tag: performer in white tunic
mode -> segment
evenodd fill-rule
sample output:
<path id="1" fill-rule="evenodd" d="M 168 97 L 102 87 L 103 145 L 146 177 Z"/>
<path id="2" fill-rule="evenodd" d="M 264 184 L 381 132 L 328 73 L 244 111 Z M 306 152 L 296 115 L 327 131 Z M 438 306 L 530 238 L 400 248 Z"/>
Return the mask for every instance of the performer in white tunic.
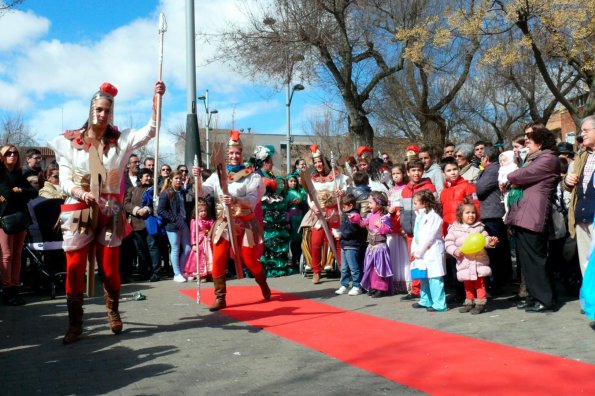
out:
<path id="1" fill-rule="evenodd" d="M 265 192 L 265 188 L 261 176 L 251 168 L 243 165 L 243 150 L 239 131 L 231 131 L 228 146 L 227 184 L 229 194 L 225 194 L 221 187 L 218 174 L 214 173 L 202 184 L 202 196 L 210 194 L 216 199 L 217 219 L 212 229 L 213 251 L 213 265 L 212 274 L 214 283 L 216 300 L 209 310 L 214 311 L 226 308 L 226 271 L 231 249 L 229 230 L 227 220 L 224 214 L 223 204 L 230 206 L 230 211 L 234 220 L 233 226 L 236 237 L 236 245 L 241 252 L 243 262 L 250 271 L 261 289 L 264 298 L 268 300 L 271 294 L 262 266 L 259 260 L 261 254 L 257 252 L 257 246 L 263 243 L 263 227 L 257 220 L 254 212 L 256 207 L 260 202 Z M 199 168 L 192 168 L 195 176 L 199 175 Z"/>
<path id="2" fill-rule="evenodd" d="M 110 83 L 104 83 L 91 99 L 89 118 L 82 128 L 69 131 L 47 143 L 55 152 L 60 169 L 60 188 L 67 198 L 62 208 L 61 221 L 67 264 L 66 290 L 69 319 L 69 327 L 63 340 L 65 344 L 75 342 L 82 333 L 83 299 L 85 270 L 91 244 L 95 243 L 97 262 L 102 275 L 110 328 L 116 335 L 122 331 L 123 325 L 118 311 L 120 288 L 119 265 L 119 247 L 124 236 L 131 230 L 125 219 L 122 207 L 124 193 L 122 179 L 127 162 L 133 150 L 145 145 L 155 135 L 156 121 L 156 111 L 154 102 L 152 119 L 145 127 L 138 130 L 125 130 L 121 132 L 113 124 L 114 99 L 118 90 Z M 161 82 L 156 82 L 154 98 L 165 93 L 165 85 Z"/>
<path id="3" fill-rule="evenodd" d="M 340 218 L 337 197 L 343 196 L 347 187 L 347 177 L 337 170 L 331 171 L 316 144 L 309 147 L 312 154 L 314 170 L 310 176 L 314 187 L 316 191 L 318 200 L 324 213 L 320 213 L 313 202 L 309 199 L 309 203 L 310 209 L 302 221 L 301 227 L 311 227 L 310 248 L 313 277 L 312 282 L 316 284 L 320 283 L 320 275 L 322 271 L 321 259 L 324 241 L 335 244 L 337 253 L 340 254 L 340 246 L 339 242 L 340 234 L 339 230 L 340 224 Z M 334 237 L 335 241 L 328 241 L 322 226 L 321 216 L 325 218 Z M 340 267 L 340 257 L 336 257 L 337 263 Z M 325 267 L 325 271 L 331 268 Z"/>

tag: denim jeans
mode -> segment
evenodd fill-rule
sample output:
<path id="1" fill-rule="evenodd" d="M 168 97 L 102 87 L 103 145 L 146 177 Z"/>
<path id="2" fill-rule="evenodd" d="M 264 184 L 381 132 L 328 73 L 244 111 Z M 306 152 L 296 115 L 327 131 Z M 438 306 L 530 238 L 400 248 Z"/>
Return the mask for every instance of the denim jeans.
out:
<path id="1" fill-rule="evenodd" d="M 181 275 L 181 267 L 185 266 L 187 258 L 191 251 L 190 240 L 190 234 L 188 226 L 186 224 L 183 229 L 175 231 L 167 231 L 167 236 L 169 240 L 171 248 L 171 265 L 175 275 Z"/>
<path id="2" fill-rule="evenodd" d="M 351 277 L 353 287 L 360 287 L 361 276 L 359 264 L 359 249 L 341 249 L 342 264 L 341 265 L 341 285 L 347 287 L 349 286 L 349 278 Z"/>

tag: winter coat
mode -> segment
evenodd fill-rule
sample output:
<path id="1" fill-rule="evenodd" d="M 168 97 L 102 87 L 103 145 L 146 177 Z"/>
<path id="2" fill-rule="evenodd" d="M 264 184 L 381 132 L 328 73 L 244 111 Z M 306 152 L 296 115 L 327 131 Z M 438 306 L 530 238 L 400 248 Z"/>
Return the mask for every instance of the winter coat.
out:
<path id="1" fill-rule="evenodd" d="M 455 181 L 448 180 L 444 182 L 444 188 L 440 196 L 440 200 L 442 204 L 443 216 L 443 235 L 445 235 L 449 226 L 457 221 L 456 212 L 459 205 L 467 198 L 473 202 L 478 212 L 478 217 L 479 219 L 480 205 L 477 198 L 475 186 L 467 181 L 463 177 L 459 176 Z"/>
<path id="2" fill-rule="evenodd" d="M 497 161 L 488 165 L 480 175 L 475 184 L 476 191 L 480 204 L 482 219 L 500 219 L 505 215 L 505 210 L 503 200 L 503 195 L 499 187 L 498 177 L 500 165 Z"/>
<path id="3" fill-rule="evenodd" d="M 359 224 L 352 223 L 349 218 L 347 214 L 356 214 L 359 218 L 359 212 L 355 208 L 350 211 L 343 213 L 340 226 L 341 236 L 340 244 L 343 249 L 347 248 L 356 249 L 360 249 L 363 245 L 365 241 L 366 237 L 366 229 L 361 227 Z"/>
<path id="4" fill-rule="evenodd" d="M 435 194 L 436 194 L 436 190 L 430 179 L 424 179 L 422 178 L 419 183 L 415 184 L 409 182 L 403 189 L 401 193 L 401 202 L 400 219 L 401 227 L 408 235 L 412 236 L 415 223 L 416 215 L 413 203 L 413 196 L 417 191 L 427 190 Z"/>
<path id="5" fill-rule="evenodd" d="M 480 252 L 472 255 L 466 255 L 461 259 L 457 259 L 457 277 L 459 281 L 477 280 L 477 278 L 490 276 L 492 272 L 489 263 L 489 258 L 485 249 L 482 249 Z M 486 246 L 489 242 L 489 236 L 481 222 L 477 222 L 471 225 L 462 224 L 457 222 L 448 227 L 448 232 L 445 238 L 445 248 L 447 253 L 454 257 L 454 253 L 456 249 L 460 249 L 467 237 L 473 233 L 481 233 L 486 239 Z"/>
<path id="6" fill-rule="evenodd" d="M 440 195 L 444 186 L 445 181 L 445 177 L 439 164 L 433 163 L 428 169 L 423 172 L 422 178 L 426 178 L 430 179 L 432 183 L 435 187 L 438 195 Z"/>
<path id="7" fill-rule="evenodd" d="M 411 255 L 418 261 L 422 261 L 418 268 L 426 268 L 428 278 L 437 278 L 445 275 L 445 258 L 444 243 L 442 237 L 442 219 L 437 213 L 432 210 L 427 214 L 425 209 L 420 209 L 417 214 L 415 222 L 415 227 L 413 239 L 411 245 Z"/>
<path id="8" fill-rule="evenodd" d="M 160 193 L 157 211 L 158 215 L 161 217 L 163 225 L 167 231 L 177 231 L 182 230 L 187 226 L 186 219 L 179 202 L 174 192 L 168 189 Z M 185 200 L 184 194 L 182 189 L 180 189 L 180 193 L 182 196 L 182 205 Z"/>
<path id="9" fill-rule="evenodd" d="M 133 187 L 127 190 L 124 200 L 124 209 L 126 213 L 132 227 L 133 231 L 140 231 L 145 229 L 145 220 L 152 211 L 151 206 L 143 207 L 149 209 L 149 213 L 144 217 L 140 217 L 137 211 L 143 208 L 142 203 L 144 193 L 148 190 L 150 186 L 140 186 L 138 187 Z"/>
<path id="10" fill-rule="evenodd" d="M 523 190 L 523 198 L 511 205 L 510 209 L 505 219 L 505 224 L 520 227 L 535 232 L 540 233 L 546 231 L 546 226 L 551 216 L 551 199 L 552 195 L 556 189 L 560 173 L 560 164 L 559 159 L 552 150 L 544 150 L 533 161 L 508 175 L 508 179 L 511 184 L 520 186 Z"/>
<path id="11" fill-rule="evenodd" d="M 576 221 L 575 214 L 577 202 L 579 199 L 576 186 L 571 187 L 564 183 L 563 182 L 563 186 L 566 191 L 571 191 L 572 193 L 569 206 L 568 207 L 568 230 L 572 238 L 575 238 L 576 232 L 575 225 L 576 227 Z M 578 184 L 582 181 L 579 178 L 583 176 L 585 164 L 586 164 L 590 151 L 585 150 L 578 155 L 573 163 L 573 173 L 579 176 Z M 593 174 L 589 176 L 592 181 Z"/>

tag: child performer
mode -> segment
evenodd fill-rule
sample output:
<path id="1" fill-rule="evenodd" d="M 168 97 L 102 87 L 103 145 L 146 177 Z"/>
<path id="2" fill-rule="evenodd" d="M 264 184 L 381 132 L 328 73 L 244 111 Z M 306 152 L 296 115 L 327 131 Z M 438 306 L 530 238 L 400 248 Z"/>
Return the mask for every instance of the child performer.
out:
<path id="1" fill-rule="evenodd" d="M 198 208 L 198 214 L 199 218 L 195 220 L 195 211 L 192 212 L 190 232 L 190 241 L 192 248 L 185 265 L 184 275 L 188 280 L 192 280 L 196 277 L 200 277 L 200 282 L 206 282 L 208 277 L 212 275 L 212 242 L 209 234 L 214 222 L 208 215 L 208 205 L 204 199 L 199 198 L 195 201 Z M 199 254 L 199 273 L 197 273 L 196 264 L 196 254 Z M 198 224 L 198 238 L 197 235 L 197 222 Z"/>
<path id="2" fill-rule="evenodd" d="M 484 312 L 487 300 L 486 285 L 485 279 L 490 276 L 492 272 L 489 263 L 489 258 L 484 248 L 478 253 L 466 255 L 461 252 L 461 247 L 468 236 L 472 233 L 481 233 L 486 239 L 486 246 L 492 248 L 498 243 L 498 237 L 490 237 L 484 229 L 484 225 L 479 221 L 476 207 L 470 200 L 466 200 L 458 206 L 456 214 L 458 222 L 451 225 L 445 238 L 445 247 L 447 252 L 457 259 L 457 278 L 464 283 L 466 298 L 463 305 L 458 312 L 465 313 L 470 311 L 474 315 Z"/>
<path id="3" fill-rule="evenodd" d="M 359 214 L 349 214 L 350 221 L 368 229 L 368 246 L 365 253 L 363 276 L 361 284 L 369 293 L 374 298 L 379 298 L 392 292 L 392 280 L 393 274 L 390 261 L 390 256 L 386 242 L 388 234 L 392 233 L 392 224 L 389 216 L 385 214 L 388 203 L 388 199 L 384 193 L 376 191 L 371 191 L 368 200 L 368 204 L 371 212 L 362 220 Z"/>
<path id="4" fill-rule="evenodd" d="M 412 308 L 424 308 L 430 312 L 443 312 L 447 311 L 443 277 L 445 273 L 445 254 L 442 236 L 442 219 L 440 215 L 440 205 L 436 200 L 433 193 L 427 190 L 415 192 L 413 202 L 416 214 L 411 251 L 411 259 L 416 261 L 415 267 L 427 270 L 427 278 L 420 280 L 420 302 L 412 304 Z"/>
<path id="5" fill-rule="evenodd" d="M 361 278 L 360 263 L 361 250 L 365 240 L 365 229 L 361 228 L 359 224 L 352 223 L 349 218 L 351 215 L 358 214 L 356 207 L 356 197 L 352 194 L 346 194 L 341 200 L 343 214 L 342 216 L 340 229 L 341 233 L 341 255 L 342 259 L 341 268 L 341 285 L 339 289 L 334 292 L 337 294 L 347 294 L 353 296 L 362 294 L 360 283 Z M 348 292 L 349 282 L 351 277 L 352 288 Z"/>
<path id="6" fill-rule="evenodd" d="M 396 294 L 407 294 L 407 282 L 411 282 L 410 271 L 410 264 L 405 232 L 401 229 L 400 220 L 401 194 L 408 181 L 404 164 L 399 163 L 393 166 L 391 170 L 393 185 L 388 193 L 389 207 L 388 211 L 391 219 L 392 227 L 392 233 L 387 236 L 387 243 L 389 250 L 393 275 L 393 286 Z"/>

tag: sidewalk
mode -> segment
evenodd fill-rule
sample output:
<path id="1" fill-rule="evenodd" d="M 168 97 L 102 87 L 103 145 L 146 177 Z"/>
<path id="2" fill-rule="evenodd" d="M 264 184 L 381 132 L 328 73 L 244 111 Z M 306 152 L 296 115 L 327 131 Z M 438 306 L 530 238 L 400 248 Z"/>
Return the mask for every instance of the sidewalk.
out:
<path id="1" fill-rule="evenodd" d="M 297 395 L 408 394 L 420 393 L 414 390 L 348 365 L 328 356 L 232 319 L 221 313 L 213 313 L 177 291 L 196 287 L 196 283 L 177 284 L 170 280 L 154 283 L 123 284 L 121 309 L 125 327 L 123 334 L 116 336 L 109 331 L 102 297 L 87 299 L 85 307 L 85 331 L 80 342 L 67 346 L 60 344 L 67 322 L 64 295 L 52 301 L 45 296 L 26 296 L 29 303 L 22 307 L 0 307 L 0 382 L 3 395 L 95 395 L 104 394 L 127 395 L 201 395 L 220 394 Z M 557 313 L 528 314 L 515 308 L 504 297 L 490 301 L 486 313 L 474 316 L 452 309 L 446 313 L 428 313 L 410 308 L 411 303 L 400 302 L 398 296 L 375 299 L 364 296 L 334 295 L 339 280 L 326 278 L 321 285 L 312 285 L 309 279 L 296 275 L 290 277 L 270 279 L 271 288 L 348 310 L 530 350 L 595 364 L 595 332 L 589 328 L 587 319 L 579 313 L 578 301 L 566 301 Z M 229 285 L 253 285 L 253 279 L 229 281 Z M 132 300 L 132 293 L 140 291 L 148 298 L 143 301 Z"/>

